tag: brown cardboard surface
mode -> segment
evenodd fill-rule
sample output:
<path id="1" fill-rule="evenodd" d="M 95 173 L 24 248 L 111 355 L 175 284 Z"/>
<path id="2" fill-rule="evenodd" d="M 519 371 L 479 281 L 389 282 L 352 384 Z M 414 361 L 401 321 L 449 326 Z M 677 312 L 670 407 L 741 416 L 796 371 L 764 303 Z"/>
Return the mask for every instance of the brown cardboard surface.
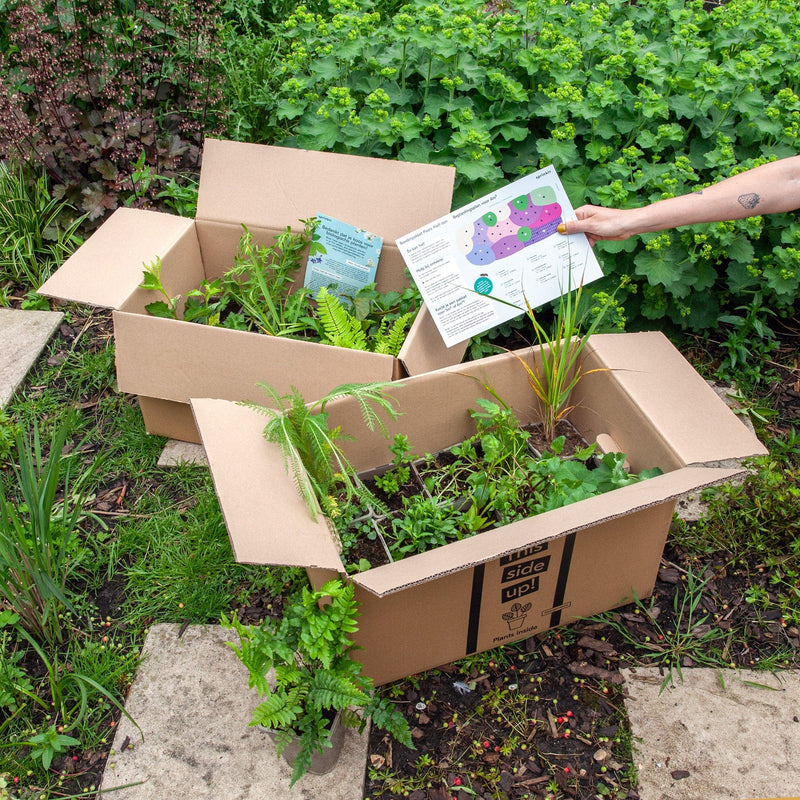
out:
<path id="1" fill-rule="evenodd" d="M 352 576 L 361 610 L 360 630 L 356 637 L 366 672 L 379 684 L 576 619 L 651 593 L 674 507 L 675 496 L 730 478 L 741 470 L 684 465 L 680 461 L 682 428 L 667 424 L 668 435 L 657 426 L 670 409 L 680 418 L 697 398 L 682 393 L 680 354 L 657 334 L 594 342 L 592 359 L 603 369 L 581 384 L 578 398 L 595 428 L 609 433 L 626 451 L 636 470 L 661 465 L 664 475 Z M 279 482 L 279 467 L 258 467 L 258 458 L 280 460 L 264 449 L 252 410 L 229 403 L 191 400 L 195 411 L 235 551 L 266 562 L 306 566 L 316 586 L 336 574 L 329 535 L 297 507 L 297 494 L 290 482 Z M 423 453 L 451 446 L 475 431 L 469 412 L 490 386 L 513 408 L 523 423 L 534 421 L 538 412 L 524 371 L 514 354 L 505 354 L 399 381 L 391 390 L 402 416 L 388 425 L 389 436 L 398 431 L 409 435 L 412 452 Z M 348 457 L 362 471 L 389 462 L 388 440 L 364 428 L 357 404 L 345 399 L 328 404 L 329 422 L 356 437 L 345 444 Z M 743 435 L 725 418 L 734 414 L 724 405 L 711 405 L 706 415 L 704 437 L 714 455 L 730 459 L 756 453 L 761 446 L 750 433 Z M 625 364 L 624 347 L 636 350 L 637 381 L 631 384 L 624 369 L 604 368 L 605 349 Z M 274 524 L 270 510 L 286 506 L 292 510 L 292 529 L 304 545 L 291 548 L 283 541 L 286 519 Z M 242 467 L 241 453 L 259 453 Z M 538 355 L 530 350 L 517 354 L 529 361 Z M 326 556 L 316 557 L 316 539 Z M 603 408 L 603 418 L 588 406 Z"/>
<path id="2" fill-rule="evenodd" d="M 149 434 L 165 436 L 180 441 L 200 444 L 200 438 L 191 409 L 188 404 L 148 397 L 141 395 L 137 399 L 142 414 L 146 432 Z"/>
<path id="3" fill-rule="evenodd" d="M 326 345 L 196 324 L 187 322 L 117 311 L 114 316 L 118 386 L 121 391 L 185 403 L 193 396 L 200 396 L 268 403 L 267 397 L 257 384 L 266 380 L 283 395 L 297 384 L 308 398 L 322 397 L 345 380 L 354 382 L 391 381 L 394 361 L 391 356 L 333 347 Z"/>
<path id="4" fill-rule="evenodd" d="M 200 180 L 197 218 L 283 230 L 288 225 L 323 212 L 381 236 L 390 242 L 450 210 L 455 171 L 449 167 L 219 140 L 206 138 L 204 145 L 204 158 Z"/>
<path id="5" fill-rule="evenodd" d="M 419 375 L 448 366 L 460 364 L 469 345 L 469 341 L 447 348 L 427 307 L 423 305 L 419 312 L 415 321 L 407 336 L 398 356 L 408 375 Z"/>
<path id="6" fill-rule="evenodd" d="M 108 308 L 119 308 L 142 281 L 143 263 L 152 261 L 156 255 L 169 251 L 175 243 L 193 227 L 193 220 L 172 215 L 149 211 L 120 208 L 96 231 L 87 240 L 38 290 L 41 295 Z M 198 271 L 197 284 L 203 275 Z"/>
<path id="7" fill-rule="evenodd" d="M 592 337 L 587 350 L 586 370 L 597 363 L 614 372 L 615 384 L 649 420 L 651 427 L 658 431 L 663 442 L 673 454 L 675 462 L 688 465 L 739 459 L 748 456 L 765 455 L 769 452 L 748 430 L 734 413 L 724 413 L 725 403 L 680 354 L 671 342 L 659 331 L 631 334 L 608 334 Z M 593 391 L 595 385 L 601 382 L 602 373 L 586 376 L 582 391 L 586 413 L 573 414 L 589 431 L 598 426 L 600 420 L 608 417 L 604 410 L 613 399 L 608 394 Z M 613 436 L 624 449 L 623 441 Z"/>
<path id="8" fill-rule="evenodd" d="M 242 562 L 335 569 L 343 568 L 336 543 L 323 516 L 319 513 L 315 522 L 286 470 L 278 447 L 266 441 L 262 433 L 267 418 L 253 410 L 230 402 L 215 400 L 195 400 L 192 405 L 198 424 L 205 432 L 204 443 L 219 496 L 238 498 L 224 503 L 223 512 L 229 530 L 237 530 L 240 534 L 232 541 L 235 557 Z M 241 490 L 255 492 L 252 503 L 242 502 L 239 498 Z M 269 520 L 270 536 L 265 536 L 264 512 Z M 230 457 L 233 452 L 238 454 L 232 462 Z"/>

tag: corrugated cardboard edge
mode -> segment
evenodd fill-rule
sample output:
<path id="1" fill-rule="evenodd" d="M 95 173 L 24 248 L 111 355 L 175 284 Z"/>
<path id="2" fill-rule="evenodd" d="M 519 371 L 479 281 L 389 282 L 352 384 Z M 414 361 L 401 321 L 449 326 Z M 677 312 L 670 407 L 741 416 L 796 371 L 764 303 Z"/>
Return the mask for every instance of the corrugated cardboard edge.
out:
<path id="1" fill-rule="evenodd" d="M 262 435 L 267 418 L 254 409 L 224 400 L 192 398 L 191 404 L 197 426 L 202 432 L 203 442 L 236 560 L 245 563 L 308 567 L 344 571 L 339 554 L 339 548 L 324 516 L 319 514 L 315 523 L 292 478 L 287 473 L 277 445 L 268 442 Z M 265 552 L 261 546 L 266 530 L 280 533 L 270 537 L 269 551 Z M 272 494 L 280 498 L 280 502 L 271 502 Z"/>
<path id="2" fill-rule="evenodd" d="M 346 154 L 253 144 L 207 138 L 204 143 L 197 214 L 200 219 L 284 229 L 288 221 L 310 218 L 319 213 L 331 214 L 341 220 L 382 236 L 389 242 L 450 211 L 455 175 L 453 167 Z"/>
<path id="3" fill-rule="evenodd" d="M 120 307 L 143 280 L 143 265 L 168 252 L 171 247 L 195 225 L 193 220 L 164 213 L 137 209 L 121 208 L 115 211 L 87 240 L 38 290 L 39 294 L 64 300 L 115 309 Z"/>
<path id="4" fill-rule="evenodd" d="M 713 469 L 701 467 L 686 468 L 593 497 L 498 528 L 486 531 L 478 535 L 353 576 L 353 582 L 375 595 L 381 597 L 424 583 L 433 576 L 438 577 L 483 564 L 538 543 L 542 543 L 664 503 L 673 501 L 687 491 L 695 491 L 727 481 L 741 473 L 742 469 Z"/>

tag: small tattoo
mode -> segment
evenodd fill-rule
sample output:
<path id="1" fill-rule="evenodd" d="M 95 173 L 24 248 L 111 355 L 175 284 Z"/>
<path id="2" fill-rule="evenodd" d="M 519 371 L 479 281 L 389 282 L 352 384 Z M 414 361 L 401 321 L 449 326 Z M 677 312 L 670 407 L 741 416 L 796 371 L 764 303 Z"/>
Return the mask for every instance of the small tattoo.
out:
<path id="1" fill-rule="evenodd" d="M 700 189 L 693 192 L 693 194 L 698 195 L 702 195 L 703 193 L 703 189 Z"/>
<path id="2" fill-rule="evenodd" d="M 755 193 L 746 193 L 738 197 L 738 202 L 745 208 L 749 210 L 753 209 L 760 203 L 761 199 L 759 195 Z"/>

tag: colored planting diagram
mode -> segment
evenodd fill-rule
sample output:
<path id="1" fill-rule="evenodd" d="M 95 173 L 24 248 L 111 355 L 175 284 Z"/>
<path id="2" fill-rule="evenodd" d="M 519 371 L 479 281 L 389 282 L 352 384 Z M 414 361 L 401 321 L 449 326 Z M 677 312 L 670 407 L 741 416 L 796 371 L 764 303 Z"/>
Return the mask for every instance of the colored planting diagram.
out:
<path id="1" fill-rule="evenodd" d="M 562 220 L 562 207 L 556 200 L 556 192 L 551 186 L 541 186 L 531 193 L 518 196 L 509 202 L 484 213 L 480 218 L 460 229 L 458 233 L 458 243 L 467 260 L 475 266 L 486 266 L 511 255 L 554 234 L 558 225 Z"/>

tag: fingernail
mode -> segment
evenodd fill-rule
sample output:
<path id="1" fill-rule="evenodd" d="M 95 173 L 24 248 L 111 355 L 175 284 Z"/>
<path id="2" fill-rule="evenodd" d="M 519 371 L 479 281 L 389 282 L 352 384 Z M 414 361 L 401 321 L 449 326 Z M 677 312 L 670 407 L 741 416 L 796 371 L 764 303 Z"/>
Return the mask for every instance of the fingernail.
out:
<path id="1" fill-rule="evenodd" d="M 558 232 L 562 234 L 566 233 L 566 225 L 562 222 L 557 225 L 557 232 Z"/>

